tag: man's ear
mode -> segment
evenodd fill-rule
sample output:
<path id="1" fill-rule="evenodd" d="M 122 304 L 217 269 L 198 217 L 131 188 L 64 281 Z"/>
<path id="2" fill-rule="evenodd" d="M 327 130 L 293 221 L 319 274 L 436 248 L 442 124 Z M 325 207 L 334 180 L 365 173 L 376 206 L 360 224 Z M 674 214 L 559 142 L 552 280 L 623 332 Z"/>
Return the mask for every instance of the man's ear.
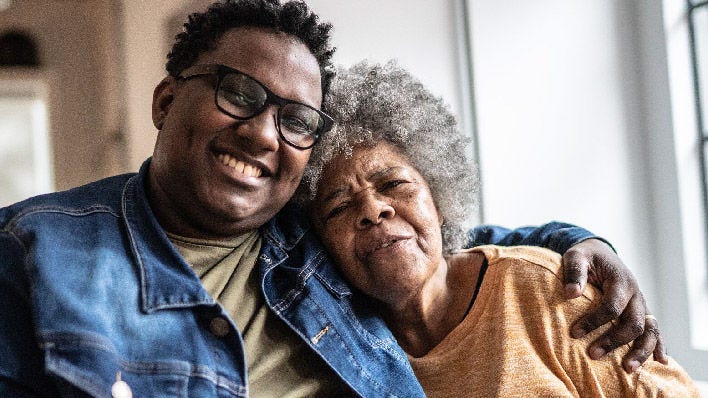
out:
<path id="1" fill-rule="evenodd" d="M 152 112 L 153 125 L 159 130 L 161 130 L 168 114 L 174 98 L 174 91 L 176 82 L 177 82 L 175 78 L 171 76 L 167 76 L 156 86 L 153 93 Z"/>

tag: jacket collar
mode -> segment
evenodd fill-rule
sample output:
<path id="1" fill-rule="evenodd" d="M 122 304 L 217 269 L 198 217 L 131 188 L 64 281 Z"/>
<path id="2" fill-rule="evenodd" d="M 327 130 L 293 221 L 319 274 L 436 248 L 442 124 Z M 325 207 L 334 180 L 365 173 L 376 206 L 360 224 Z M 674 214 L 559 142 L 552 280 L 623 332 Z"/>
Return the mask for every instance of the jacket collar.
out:
<path id="1" fill-rule="evenodd" d="M 288 203 L 275 217 L 267 222 L 261 229 L 262 235 L 274 245 L 286 251 L 292 250 L 299 242 L 309 230 L 310 226 L 306 215 L 304 211 L 294 204 Z"/>
<path id="2" fill-rule="evenodd" d="M 201 305 L 214 305 L 215 302 L 202 286 L 197 276 L 172 245 L 150 208 L 145 189 L 150 161 L 149 159 L 143 163 L 138 174 L 129 179 L 123 190 L 121 204 L 128 238 L 127 242 L 135 258 L 139 272 L 141 301 L 142 310 L 148 313 L 163 309 L 186 307 Z"/>
<path id="3" fill-rule="evenodd" d="M 203 287 L 198 277 L 191 268 L 182 258 L 169 240 L 150 207 L 145 188 L 151 159 L 147 159 L 141 167 L 138 174 L 130 178 L 124 187 L 121 204 L 128 238 L 127 242 L 134 256 L 139 271 L 141 302 L 142 311 L 149 313 L 164 309 L 190 307 L 201 305 L 214 305 L 215 301 Z M 329 261 L 319 241 L 310 230 L 310 226 L 304 211 L 294 204 L 288 204 L 272 219 L 259 229 L 265 239 L 258 258 L 263 275 L 287 259 L 290 253 L 306 236 L 310 236 L 305 247 L 301 244 L 301 249 L 307 258 L 297 258 L 297 264 L 290 264 L 295 268 L 302 268 L 299 285 L 315 273 L 319 273 L 319 278 L 332 293 L 339 297 L 350 294 L 350 290 Z"/>
<path id="4" fill-rule="evenodd" d="M 292 288 L 299 289 L 303 288 L 309 278 L 314 276 L 335 296 L 340 298 L 351 294 L 351 289 L 341 276 L 327 254 L 321 242 L 312 230 L 306 212 L 299 206 L 289 202 L 272 220 L 261 228 L 265 243 L 259 257 L 263 274 L 267 274 L 271 270 L 282 263 L 284 267 L 294 273 Z M 286 261 L 290 255 L 294 256 L 290 261 Z"/>

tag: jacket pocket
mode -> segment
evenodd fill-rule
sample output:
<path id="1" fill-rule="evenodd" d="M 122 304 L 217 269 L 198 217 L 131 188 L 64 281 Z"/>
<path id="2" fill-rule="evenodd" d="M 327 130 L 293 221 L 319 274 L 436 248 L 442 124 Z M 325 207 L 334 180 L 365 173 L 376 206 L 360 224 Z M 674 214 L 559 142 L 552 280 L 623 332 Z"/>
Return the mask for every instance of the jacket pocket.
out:
<path id="1" fill-rule="evenodd" d="M 188 362 L 173 360 L 165 360 L 157 362 L 143 362 L 121 359 L 112 343 L 100 335 L 81 333 L 49 333 L 42 336 L 46 371 L 56 379 L 58 388 L 67 396 L 111 397 L 111 388 L 119 377 L 131 388 L 133 397 L 187 397 L 190 371 L 191 366 Z"/>

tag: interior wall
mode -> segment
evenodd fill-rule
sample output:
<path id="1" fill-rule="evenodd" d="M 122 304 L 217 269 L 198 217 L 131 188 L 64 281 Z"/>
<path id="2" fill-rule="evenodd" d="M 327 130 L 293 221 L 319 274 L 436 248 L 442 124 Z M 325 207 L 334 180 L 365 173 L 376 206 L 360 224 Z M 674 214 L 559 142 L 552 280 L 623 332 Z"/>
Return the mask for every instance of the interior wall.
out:
<path id="1" fill-rule="evenodd" d="M 651 270 L 645 267 L 653 258 L 647 221 L 649 189 L 647 185 L 639 88 L 637 52 L 631 1 L 540 0 L 532 2 L 508 0 L 470 0 L 478 133 L 484 186 L 485 222 L 510 226 L 533 225 L 556 219 L 584 226 L 611 241 L 627 264 L 636 273 L 647 296 L 653 301 L 655 283 Z"/>
<path id="2" fill-rule="evenodd" d="M 658 112 L 660 118 L 668 119 L 661 125 L 669 125 L 665 130 L 674 132 L 671 137 L 660 134 L 661 129 L 656 129 L 650 140 L 655 179 L 654 190 L 658 217 L 656 221 L 658 259 L 661 265 L 658 269 L 660 288 L 666 293 L 662 297 L 667 323 L 665 328 L 675 340 L 671 341 L 674 353 L 686 358 L 685 364 L 701 371 L 698 378 L 703 380 L 703 393 L 708 396 L 708 339 L 705 332 L 708 327 L 708 264 L 705 243 L 705 215 L 702 203 L 703 198 L 700 183 L 700 167 L 696 142 L 698 128 L 697 124 L 688 28 L 686 13 L 686 2 L 681 0 L 662 0 L 658 5 L 647 9 L 663 7 L 664 46 L 659 46 L 650 37 L 645 48 L 651 49 L 662 48 L 668 56 L 668 63 L 665 67 L 670 78 L 665 89 L 670 92 L 669 101 L 661 107 L 671 113 L 669 118 Z"/>
<path id="3" fill-rule="evenodd" d="M 699 352 L 692 318 L 705 323 L 705 305 L 692 309 L 689 286 L 701 284 L 700 292 L 705 296 L 705 280 L 690 280 L 689 267 L 699 266 L 705 275 L 705 261 L 697 249 L 686 250 L 688 243 L 698 239 L 681 232 L 688 216 L 695 219 L 700 212 L 687 214 L 692 200 L 679 189 L 679 167 L 691 160 L 690 149 L 678 147 L 678 133 L 688 128 L 694 138 L 690 89 L 685 88 L 691 72 L 684 68 L 687 56 L 684 1 L 665 0 L 663 4 L 674 3 L 672 17 L 666 20 L 661 0 L 593 0 L 541 0 L 530 2 L 507 0 L 467 0 L 471 11 L 472 39 L 477 132 L 480 146 L 485 222 L 513 226 L 541 223 L 553 218 L 581 225 L 608 239 L 637 277 L 652 312 L 658 316 L 668 350 L 697 381 L 707 380 L 706 351 Z M 667 40 L 669 58 L 681 58 L 680 67 L 667 60 Z M 701 344 L 705 345 L 705 328 L 699 328 Z M 701 389 L 708 392 L 708 384 L 702 382 Z"/>
<path id="4" fill-rule="evenodd" d="M 64 189 L 83 184 L 112 173 L 115 168 L 114 149 L 111 138 L 118 125 L 117 99 L 113 85 L 115 80 L 105 78 L 115 64 L 112 38 L 106 28 L 112 20 L 109 0 L 82 1 L 40 0 L 13 1 L 11 6 L 0 13 L 0 30 L 17 29 L 30 33 L 35 39 L 38 46 L 41 65 L 41 75 L 50 80 L 50 89 L 53 102 L 50 106 L 49 123 L 54 169 L 55 189 Z M 5 74 L 12 75 L 14 70 L 7 70 Z"/>
<path id="5" fill-rule="evenodd" d="M 136 171 L 144 160 L 151 156 L 157 133 L 151 119 L 151 109 L 153 88 L 166 76 L 165 66 L 166 56 L 170 48 L 170 38 L 177 34 L 174 30 L 174 16 L 192 9 L 198 10 L 210 2 L 185 0 L 155 0 L 151 1 L 133 0 L 120 0 L 123 25 L 125 63 L 126 113 L 125 133 L 128 149 L 127 164 L 129 170 Z"/>

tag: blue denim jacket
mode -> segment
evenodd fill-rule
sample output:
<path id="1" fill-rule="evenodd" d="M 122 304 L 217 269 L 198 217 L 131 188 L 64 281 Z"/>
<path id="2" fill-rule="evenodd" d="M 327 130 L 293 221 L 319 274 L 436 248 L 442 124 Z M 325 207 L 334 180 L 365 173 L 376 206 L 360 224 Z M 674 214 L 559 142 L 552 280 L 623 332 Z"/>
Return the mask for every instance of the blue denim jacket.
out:
<path id="1" fill-rule="evenodd" d="M 0 210 L 0 396 L 107 397 L 118 376 L 131 387 L 134 397 L 227 397 L 248 395 L 242 338 L 224 309 L 204 290 L 197 276 L 174 249 L 150 209 L 144 188 L 149 162 L 145 163 L 139 173 L 113 177 L 68 191 L 39 196 Z M 360 396 L 424 397 L 404 354 L 383 322 L 365 302 L 344 283 L 297 209 L 287 208 L 261 229 L 264 240 L 257 264 L 267 305 L 308 345 Z M 589 232 L 566 224 L 552 223 L 541 228 L 510 231 L 495 227 L 480 227 L 470 235 L 470 243 L 541 244 L 560 250 L 591 236 Z"/>

